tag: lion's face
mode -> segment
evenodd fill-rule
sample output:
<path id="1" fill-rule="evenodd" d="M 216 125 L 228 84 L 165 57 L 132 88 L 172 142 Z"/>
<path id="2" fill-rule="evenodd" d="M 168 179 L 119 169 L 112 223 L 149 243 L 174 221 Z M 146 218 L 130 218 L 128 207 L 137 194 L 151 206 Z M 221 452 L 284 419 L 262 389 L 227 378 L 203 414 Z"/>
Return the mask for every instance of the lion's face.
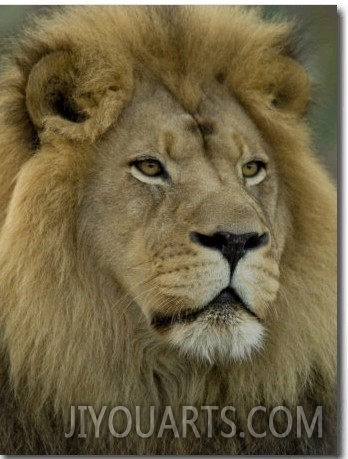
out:
<path id="1" fill-rule="evenodd" d="M 276 168 L 272 153 L 245 112 L 222 85 L 213 85 L 207 92 L 196 113 L 190 114 L 163 88 L 140 82 L 132 101 L 120 117 L 116 127 L 98 147 L 95 168 L 88 181 L 82 215 L 82 220 L 98 260 L 148 319 L 149 325 L 164 339 L 178 347 L 183 353 L 212 361 L 216 359 L 244 359 L 254 349 L 261 348 L 267 325 L 267 310 L 275 299 L 279 288 L 279 262 L 284 243 L 284 231 L 278 222 L 282 221 L 282 207 L 277 182 Z"/>

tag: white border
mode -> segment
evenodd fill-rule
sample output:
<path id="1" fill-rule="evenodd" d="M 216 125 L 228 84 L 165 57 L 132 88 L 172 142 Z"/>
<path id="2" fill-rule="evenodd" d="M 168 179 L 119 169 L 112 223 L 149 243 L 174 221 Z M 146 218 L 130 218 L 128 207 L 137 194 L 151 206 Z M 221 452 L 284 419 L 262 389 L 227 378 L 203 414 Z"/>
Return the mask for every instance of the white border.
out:
<path id="1" fill-rule="evenodd" d="M 200 5 L 204 4 L 211 5 L 229 5 L 233 4 L 248 5 L 264 5 L 266 6 L 271 5 L 302 6 L 311 5 L 315 6 L 320 5 L 337 5 L 337 2 L 333 1 L 308 1 L 305 3 L 298 1 L 294 1 L 290 3 L 287 1 L 280 2 L 266 1 L 241 1 L 234 3 L 230 1 L 216 1 L 192 0 L 189 2 L 175 0 L 171 1 L 166 0 L 162 2 L 138 0 L 130 0 L 123 2 L 117 2 L 113 0 L 104 0 L 97 5 L 113 5 L 117 4 L 130 5 L 185 5 L 189 4 L 196 5 Z M 57 2 L 51 1 L 43 1 L 31 2 L 24 1 L 20 2 L 11 2 L 11 5 L 57 5 Z M 92 0 L 83 2 L 76 0 L 72 0 L 68 1 L 60 1 L 58 5 L 96 5 L 97 3 Z M 9 3 L 0 1 L 0 4 L 7 4 Z"/>
<path id="2" fill-rule="evenodd" d="M 348 245 L 344 243 L 343 239 L 348 229 L 348 219 L 347 215 L 348 203 L 347 197 L 348 185 L 344 179 L 348 174 L 348 161 L 344 161 L 344 154 L 346 151 L 346 138 L 345 133 L 348 132 L 348 124 L 344 109 L 347 105 L 346 94 L 344 90 L 344 76 L 347 75 L 346 69 L 347 55 L 347 35 L 345 29 L 345 22 L 348 12 L 348 5 L 342 1 L 336 2 L 327 0 L 325 1 L 306 1 L 305 3 L 294 1 L 290 5 L 337 5 L 341 20 L 340 24 L 341 28 L 341 37 L 342 41 L 340 45 L 342 52 L 341 76 L 342 92 L 340 97 L 342 118 L 340 121 L 342 138 L 338 145 L 341 145 L 341 151 L 338 153 L 342 155 L 341 163 L 343 170 L 338 172 L 339 177 L 341 173 L 341 185 L 340 190 L 341 194 L 342 206 L 341 210 L 343 214 L 340 219 L 341 223 L 341 234 L 342 240 L 339 244 L 341 251 L 341 264 L 340 268 L 343 272 L 341 278 L 342 282 L 341 289 L 341 311 L 340 316 L 344 324 L 340 328 L 341 332 L 339 349 L 340 353 L 339 358 L 342 364 L 341 369 L 341 393 L 339 411 L 341 424 L 340 428 L 341 448 L 341 457 L 348 457 L 348 441 L 347 436 L 348 414 L 347 403 L 348 389 L 347 385 L 348 357 L 347 346 L 348 340 L 347 336 L 348 330 L 346 319 L 346 315 L 344 311 L 346 303 L 345 299 L 346 297 L 343 287 L 348 285 L 348 272 L 345 268 L 348 257 Z M 238 4 L 277 5 L 289 5 L 290 1 L 262 1 L 255 1 L 239 1 Z M 187 4 L 183 1 L 146 2 L 139 0 L 138 1 L 130 0 L 121 4 Z M 11 5 L 56 5 L 57 2 L 47 1 L 47 0 L 32 2 L 11 2 Z M 62 1 L 58 3 L 60 5 L 96 4 L 96 1 L 87 1 L 83 2 L 70 0 L 71 1 Z M 232 4 L 232 2 L 224 1 L 209 2 L 205 1 L 197 1 L 191 0 L 190 4 Z M 100 4 L 116 4 L 119 2 L 103 0 Z M 0 5 L 9 5 L 8 1 L 0 0 Z"/>
<path id="3" fill-rule="evenodd" d="M 161 2 L 138 0 L 130 0 L 122 2 L 111 0 L 104 0 L 99 2 L 88 0 L 83 2 L 75 0 L 55 2 L 56 1 L 48 1 L 43 0 L 32 2 L 18 1 L 11 2 L 11 6 L 14 5 L 56 5 L 81 5 L 85 4 L 92 5 L 111 5 L 115 4 L 140 5 L 187 5 L 185 4 L 200 5 L 204 4 L 213 5 L 228 5 L 232 4 L 249 5 L 287 5 L 291 6 L 296 5 L 314 5 L 339 5 L 340 9 L 344 6 L 343 2 L 336 3 L 338 2 L 328 0 L 326 1 L 308 1 L 304 2 L 294 1 L 290 3 L 289 1 L 280 1 L 276 2 L 272 1 L 239 1 L 235 3 L 230 1 L 217 1 L 191 0 L 190 2 L 180 1 L 165 1 Z M 0 0 L 0 5 L 10 5 L 9 1 Z"/>
<path id="4" fill-rule="evenodd" d="M 341 224 L 340 230 L 342 239 L 339 243 L 341 261 L 339 269 L 342 270 L 341 277 L 341 294 L 340 315 L 342 322 L 339 328 L 341 332 L 338 358 L 341 363 L 341 367 L 340 371 L 341 377 L 341 391 L 338 410 L 342 423 L 340 427 L 341 443 L 342 450 L 341 453 L 342 457 L 348 457 L 348 444 L 347 433 L 348 419 L 347 398 L 348 392 L 347 384 L 348 358 L 347 345 L 348 341 L 347 336 L 348 331 L 347 326 L 347 313 L 345 313 L 346 301 L 346 295 L 344 289 L 348 284 L 348 273 L 346 268 L 346 264 L 348 257 L 348 246 L 344 241 L 348 226 L 347 211 L 348 205 L 347 198 L 348 186 L 346 182 L 348 175 L 348 162 L 345 158 L 346 150 L 346 135 L 348 127 L 345 109 L 347 107 L 346 92 L 344 86 L 345 80 L 344 76 L 347 75 L 347 34 L 345 28 L 345 24 L 348 12 L 348 5 L 340 2 L 338 9 L 340 17 L 341 37 L 341 85 L 341 93 L 339 99 L 341 102 L 341 115 L 340 126 L 341 142 L 338 142 L 342 150 L 337 153 L 341 155 L 341 162 L 337 163 L 342 165 L 342 170 L 337 172 L 341 179 L 340 185 L 341 199 L 341 209 L 338 210 L 344 212 L 339 220 Z"/>

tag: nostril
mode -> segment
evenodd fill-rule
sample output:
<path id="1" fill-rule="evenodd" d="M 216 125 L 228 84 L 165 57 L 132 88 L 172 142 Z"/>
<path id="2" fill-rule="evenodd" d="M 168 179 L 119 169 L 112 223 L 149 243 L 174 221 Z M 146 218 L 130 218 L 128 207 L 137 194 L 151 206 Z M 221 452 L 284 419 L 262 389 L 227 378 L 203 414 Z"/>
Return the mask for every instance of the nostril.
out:
<path id="1" fill-rule="evenodd" d="M 216 233 L 210 236 L 211 235 L 206 235 L 196 232 L 192 232 L 191 235 L 191 239 L 192 241 L 201 245 L 205 247 L 210 248 L 217 249 L 221 251 L 223 250 L 223 248 L 227 243 L 226 237 L 222 234 L 220 233 Z"/>
<path id="2" fill-rule="evenodd" d="M 264 233 L 261 235 L 253 235 L 245 242 L 244 249 L 247 250 L 255 249 L 267 244 L 269 239 L 269 237 L 268 233 Z"/>
<path id="3" fill-rule="evenodd" d="M 252 233 L 239 235 L 235 235 L 231 233 L 218 232 L 212 235 L 206 235 L 201 233 L 195 232 L 191 232 L 191 240 L 196 243 L 204 247 L 215 249 L 222 251 L 226 248 L 227 245 L 234 245 L 238 244 L 242 246 L 245 251 L 255 249 L 267 244 L 269 239 L 268 233 L 264 233 L 260 235 L 256 233 Z"/>

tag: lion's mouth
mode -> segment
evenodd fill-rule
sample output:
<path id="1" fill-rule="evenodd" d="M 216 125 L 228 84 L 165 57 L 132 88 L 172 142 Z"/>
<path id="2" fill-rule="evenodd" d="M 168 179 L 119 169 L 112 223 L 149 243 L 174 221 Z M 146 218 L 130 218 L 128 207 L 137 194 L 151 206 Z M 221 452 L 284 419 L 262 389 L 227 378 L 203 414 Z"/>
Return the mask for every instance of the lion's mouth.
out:
<path id="1" fill-rule="evenodd" d="M 186 324 L 194 321 L 205 313 L 214 312 L 222 310 L 226 313 L 226 308 L 231 314 L 235 310 L 242 309 L 253 315 L 258 321 L 259 319 L 256 315 L 242 300 L 232 288 L 227 288 L 223 290 L 214 298 L 208 304 L 197 310 L 181 311 L 171 315 L 156 314 L 152 319 L 151 324 L 154 328 L 159 329 L 167 328 L 177 324 Z"/>

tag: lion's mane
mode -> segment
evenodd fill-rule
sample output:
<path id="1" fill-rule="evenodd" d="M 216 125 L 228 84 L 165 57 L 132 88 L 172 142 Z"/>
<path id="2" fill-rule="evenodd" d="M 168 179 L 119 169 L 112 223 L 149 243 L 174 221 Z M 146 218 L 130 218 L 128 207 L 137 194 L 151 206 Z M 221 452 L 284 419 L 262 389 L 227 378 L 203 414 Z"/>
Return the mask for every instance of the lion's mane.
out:
<path id="1" fill-rule="evenodd" d="M 0 372 L 0 449 L 2 453 L 172 453 L 284 453 L 333 451 L 336 344 L 336 295 L 335 188 L 312 152 L 310 131 L 304 119 L 308 103 L 308 82 L 304 71 L 296 62 L 296 34 L 292 23 L 263 20 L 259 9 L 236 7 L 68 7 L 42 17 L 14 43 L 2 65 L 0 105 L 0 328 L 1 363 Z M 181 358 L 173 351 L 153 342 L 149 331 L 134 324 L 117 306 L 117 291 L 94 267 L 76 231 L 84 182 L 98 147 L 98 140 L 116 120 L 131 97 L 135 73 L 145 68 L 180 101 L 186 110 L 194 110 L 206 81 L 213 76 L 226 82 L 278 155 L 277 167 L 291 219 L 283 228 L 289 235 L 281 263 L 281 288 L 270 321 L 273 326 L 266 349 L 255 359 L 224 366 L 204 366 Z M 112 443 L 103 439 L 69 441 L 63 437 L 71 405 L 145 406 L 147 402 L 161 410 L 168 404 L 177 409 L 183 405 L 234 405 L 242 421 L 252 406 L 324 406 L 324 439 L 316 448 L 297 439 L 216 440 L 180 439 L 176 441 L 130 437 Z M 47 86 L 61 84 L 73 102 L 69 108 Z M 48 77 L 40 63 L 54 55 L 59 57 L 46 68 L 63 73 L 61 77 Z M 43 103 L 37 96 L 44 92 Z"/>

